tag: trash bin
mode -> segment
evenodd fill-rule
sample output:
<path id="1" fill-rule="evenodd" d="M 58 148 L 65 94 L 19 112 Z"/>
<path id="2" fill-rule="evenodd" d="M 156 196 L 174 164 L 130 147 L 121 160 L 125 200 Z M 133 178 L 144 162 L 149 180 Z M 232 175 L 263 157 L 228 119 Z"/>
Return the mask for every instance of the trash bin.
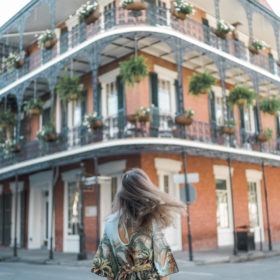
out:
<path id="1" fill-rule="evenodd" d="M 236 231 L 237 239 L 237 249 L 240 251 L 247 251 L 255 250 L 255 246 L 254 233 L 250 231 L 248 226 L 242 226 L 237 228 L 237 233 Z"/>

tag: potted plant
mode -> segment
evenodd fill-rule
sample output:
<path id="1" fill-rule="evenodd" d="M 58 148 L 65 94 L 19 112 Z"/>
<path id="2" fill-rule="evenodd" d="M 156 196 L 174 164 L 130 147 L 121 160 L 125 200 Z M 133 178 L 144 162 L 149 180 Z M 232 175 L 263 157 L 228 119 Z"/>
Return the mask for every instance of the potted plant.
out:
<path id="1" fill-rule="evenodd" d="M 280 99 L 279 99 L 275 97 L 271 97 L 273 98 L 265 98 L 261 100 L 260 105 L 260 110 L 265 113 L 267 113 L 273 115 L 274 115 L 280 111 Z"/>
<path id="2" fill-rule="evenodd" d="M 6 154 L 15 153 L 19 153 L 21 150 L 21 146 L 20 141 L 24 138 L 22 137 L 21 136 L 19 140 L 15 139 L 9 139 L 5 141 L 5 142 L 1 144 L 1 148 L 4 152 Z"/>
<path id="3" fill-rule="evenodd" d="M 88 128 L 94 130 L 102 127 L 103 125 L 102 119 L 101 118 L 96 112 L 92 112 L 92 113 L 85 115 L 83 124 Z"/>
<path id="4" fill-rule="evenodd" d="M 4 111 L 1 111 L 0 114 L 0 128 L 5 129 L 11 128 L 11 127 L 15 126 L 16 122 L 16 120 L 15 113 L 12 112 L 8 110 Z"/>
<path id="5" fill-rule="evenodd" d="M 200 73 L 193 75 L 190 81 L 189 88 L 189 92 L 193 94 L 193 95 L 206 94 L 210 91 L 212 86 L 215 85 L 216 81 L 214 77 L 210 74 L 206 72 L 202 72 L 204 73 Z"/>
<path id="6" fill-rule="evenodd" d="M 232 135 L 235 133 L 235 122 L 232 118 L 232 120 L 225 121 L 223 126 L 222 127 L 222 132 L 223 134 Z"/>
<path id="7" fill-rule="evenodd" d="M 43 101 L 41 99 L 37 98 L 33 98 L 29 100 L 24 102 L 24 111 L 31 115 L 40 115 L 42 111 L 43 107 Z"/>
<path id="8" fill-rule="evenodd" d="M 221 39 L 225 39 L 228 33 L 234 31 L 234 27 L 231 25 L 222 20 L 219 20 L 217 23 L 217 27 L 214 32 L 216 35 L 217 36 L 221 38 Z"/>
<path id="9" fill-rule="evenodd" d="M 79 18 L 80 22 L 84 22 L 88 25 L 95 22 L 99 17 L 98 4 L 97 0 L 92 3 L 89 0 L 87 3 L 83 5 L 78 9 L 76 13 Z"/>
<path id="10" fill-rule="evenodd" d="M 187 15 L 194 14 L 195 10 L 194 11 L 193 5 L 184 0 L 176 0 L 172 2 L 172 15 L 177 18 L 183 20 L 185 20 L 187 16 Z"/>
<path id="11" fill-rule="evenodd" d="M 260 54 L 258 53 L 266 47 L 266 46 L 265 42 L 260 40 L 253 39 L 251 43 L 250 43 L 248 48 L 251 53 L 255 55 Z"/>
<path id="12" fill-rule="evenodd" d="M 20 52 L 22 53 L 10 53 L 8 57 L 3 59 L 3 63 L 8 70 L 13 69 L 13 68 L 20 69 L 24 64 L 25 52 Z"/>
<path id="13" fill-rule="evenodd" d="M 45 49 L 44 48 L 48 50 L 53 48 L 55 45 L 57 41 L 56 35 L 54 31 L 49 30 L 45 30 L 38 38 L 38 44 L 41 49 Z"/>
<path id="14" fill-rule="evenodd" d="M 266 128 L 257 135 L 257 140 L 262 143 L 266 142 L 272 139 L 273 133 L 272 129 L 268 128 Z"/>
<path id="15" fill-rule="evenodd" d="M 144 57 L 142 56 L 134 56 L 128 60 L 121 62 L 120 63 L 120 74 L 122 78 L 123 81 L 129 85 L 134 85 L 134 83 L 138 83 L 144 78 L 148 75 L 148 67 Z"/>
<path id="16" fill-rule="evenodd" d="M 147 6 L 144 0 L 121 0 L 120 3 L 121 7 L 128 10 L 135 11 L 139 11 L 147 9 Z"/>
<path id="17" fill-rule="evenodd" d="M 74 101 L 78 100 L 82 96 L 84 88 L 83 84 L 80 83 L 80 78 L 76 76 L 74 76 L 64 75 L 64 76 L 60 78 L 56 86 L 56 90 L 58 94 L 62 101 Z"/>
<path id="18" fill-rule="evenodd" d="M 187 109 L 182 113 L 178 114 L 175 118 L 176 125 L 177 124 L 186 126 L 190 126 L 191 125 L 193 121 L 193 117 L 195 113 L 192 109 Z"/>
<path id="19" fill-rule="evenodd" d="M 247 105 L 251 105 L 253 102 L 256 96 L 256 95 L 255 91 L 252 90 L 247 87 L 243 86 L 236 86 L 230 93 L 228 97 L 228 100 L 229 104 L 233 105 L 236 104 L 240 106 Z"/>
<path id="20" fill-rule="evenodd" d="M 57 135 L 55 127 L 54 125 L 50 123 L 42 127 L 42 128 L 37 134 L 37 138 L 42 141 L 48 142 L 52 142 L 57 140 L 58 138 L 58 133 Z"/>
<path id="21" fill-rule="evenodd" d="M 140 107 L 136 112 L 136 117 L 139 122 L 144 123 L 150 121 L 150 108 L 142 107 Z"/>

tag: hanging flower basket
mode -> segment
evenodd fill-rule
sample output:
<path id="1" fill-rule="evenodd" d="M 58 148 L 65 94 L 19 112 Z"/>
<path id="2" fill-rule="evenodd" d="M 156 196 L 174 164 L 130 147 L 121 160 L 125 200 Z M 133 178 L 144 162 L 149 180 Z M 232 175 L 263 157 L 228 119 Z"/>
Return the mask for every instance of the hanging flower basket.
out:
<path id="1" fill-rule="evenodd" d="M 280 113 L 280 99 L 276 97 L 273 97 L 271 98 L 268 97 L 263 99 L 260 102 L 260 110 L 265 113 L 271 114 L 272 115 L 276 115 L 279 111 Z"/>
<path id="2" fill-rule="evenodd" d="M 264 41 L 256 40 L 255 39 L 249 44 L 248 48 L 250 52 L 254 55 L 260 54 L 259 53 L 260 51 L 267 47 L 266 43 Z"/>
<path id="3" fill-rule="evenodd" d="M 273 132 L 272 129 L 268 128 L 258 134 L 257 136 L 257 140 L 261 143 L 264 143 L 272 139 Z"/>
<path id="4" fill-rule="evenodd" d="M 244 86 L 236 86 L 230 93 L 228 99 L 229 104 L 233 105 L 236 104 L 240 106 L 249 105 L 251 105 L 253 102 L 256 96 L 256 92 Z"/>
<path id="5" fill-rule="evenodd" d="M 149 108 L 141 107 L 137 110 L 136 114 L 137 120 L 142 123 L 145 123 L 150 121 L 150 110 Z"/>
<path id="6" fill-rule="evenodd" d="M 99 15 L 98 2 L 96 1 L 95 0 L 92 4 L 89 0 L 87 3 L 83 5 L 77 10 L 76 14 L 78 15 L 80 22 L 84 22 L 88 25 L 89 25 L 96 22 L 97 19 L 98 21 Z"/>
<path id="7" fill-rule="evenodd" d="M 5 154 L 18 153 L 22 150 L 21 149 L 20 141 L 13 139 L 8 139 L 10 140 L 6 140 L 2 145 L 1 143 L 1 148 L 4 152 Z M 21 136 L 19 140 L 22 140 L 22 138 Z"/>
<path id="8" fill-rule="evenodd" d="M 222 126 L 222 133 L 224 134 L 231 135 L 235 134 L 235 124 L 234 120 L 228 120 L 230 121 L 226 121 L 224 124 L 224 126 Z"/>
<path id="9" fill-rule="evenodd" d="M 3 59 L 3 63 L 4 67 L 5 67 L 9 70 L 14 68 L 19 69 L 23 67 L 25 60 L 25 52 L 23 51 L 19 53 L 9 53 L 8 57 L 4 58 Z"/>
<path id="10" fill-rule="evenodd" d="M 185 20 L 188 15 L 193 14 L 194 14 L 195 11 L 192 4 L 188 3 L 184 0 L 175 0 L 177 1 L 173 1 L 172 6 L 171 12 L 174 17 L 181 20 Z"/>
<path id="11" fill-rule="evenodd" d="M 16 123 L 16 118 L 15 113 L 12 112 L 8 110 L 6 111 L 0 111 L 0 128 L 4 129 L 8 129 L 14 127 Z"/>
<path id="12" fill-rule="evenodd" d="M 194 111 L 191 109 L 187 109 L 189 110 L 186 110 L 182 113 L 177 115 L 175 118 L 175 120 L 176 124 L 186 126 L 190 126 L 193 122 Z"/>
<path id="13" fill-rule="evenodd" d="M 84 120 L 83 125 L 92 130 L 95 130 L 103 127 L 103 123 L 101 117 L 95 112 L 88 114 L 84 117 Z"/>
<path id="14" fill-rule="evenodd" d="M 24 64 L 25 61 L 23 60 L 25 59 L 21 59 L 15 62 L 15 68 L 18 69 L 22 68 Z"/>
<path id="15" fill-rule="evenodd" d="M 121 6 L 125 9 L 132 11 L 138 12 L 139 11 L 146 10 L 147 8 L 147 4 L 142 0 L 122 0 L 121 2 Z"/>
<path id="16" fill-rule="evenodd" d="M 45 49 L 49 50 L 53 48 L 56 44 L 57 43 L 57 39 L 55 34 L 54 32 L 50 30 L 47 30 L 41 34 L 38 39 L 38 44 L 41 49 Z"/>
<path id="17" fill-rule="evenodd" d="M 208 93 L 211 89 L 212 86 L 215 85 L 216 81 L 214 77 L 210 74 L 206 72 L 202 72 L 204 73 L 200 73 L 193 75 L 190 81 L 189 88 L 189 92 L 193 94 L 193 95 L 208 94 Z"/>
<path id="18" fill-rule="evenodd" d="M 222 39 L 226 39 L 228 33 L 232 32 L 233 30 L 234 32 L 234 27 L 231 25 L 227 23 L 222 20 L 219 20 L 217 24 L 217 27 L 214 32 L 216 36 Z"/>
<path id="19" fill-rule="evenodd" d="M 11 146 L 11 152 L 14 153 L 19 153 L 21 151 L 21 147 L 19 143 L 17 143 Z"/>

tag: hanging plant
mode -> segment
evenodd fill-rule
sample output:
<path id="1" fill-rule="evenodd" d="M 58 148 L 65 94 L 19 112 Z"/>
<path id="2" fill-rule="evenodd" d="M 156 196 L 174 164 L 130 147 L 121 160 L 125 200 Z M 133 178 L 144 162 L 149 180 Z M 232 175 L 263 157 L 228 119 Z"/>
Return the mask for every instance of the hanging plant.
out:
<path id="1" fill-rule="evenodd" d="M 230 32 L 234 31 L 235 28 L 231 25 L 222 20 L 219 20 L 217 23 L 217 27 L 215 31 L 216 36 L 220 37 L 222 39 L 226 39 L 227 34 Z"/>
<path id="2" fill-rule="evenodd" d="M 193 123 L 193 117 L 195 113 L 194 110 L 190 109 L 185 109 L 183 113 L 178 114 L 175 118 L 175 120 L 176 124 L 180 125 L 189 126 Z"/>
<path id="3" fill-rule="evenodd" d="M 82 97 L 83 92 L 84 88 L 83 84 L 80 83 L 80 78 L 76 76 L 72 76 L 66 75 L 62 77 L 61 77 L 58 82 L 56 86 L 56 90 L 58 94 L 62 101 L 75 101 Z"/>
<path id="4" fill-rule="evenodd" d="M 37 138 L 41 141 L 49 142 L 53 142 L 57 140 L 58 138 L 58 133 L 57 135 L 55 127 L 54 125 L 50 123 L 42 127 L 42 128 L 37 134 Z"/>
<path id="5" fill-rule="evenodd" d="M 273 115 L 274 115 L 280 111 L 280 99 L 274 97 L 272 98 L 265 98 L 261 100 L 260 105 L 260 110 L 265 113 L 267 113 Z"/>
<path id="6" fill-rule="evenodd" d="M 57 41 L 56 35 L 54 31 L 49 30 L 45 30 L 38 38 L 38 44 L 41 49 L 51 49 L 56 45 Z"/>
<path id="7" fill-rule="evenodd" d="M 87 114 L 84 118 L 84 120 L 83 125 L 90 129 L 94 130 L 102 127 L 103 125 L 103 123 L 101 117 L 95 112 L 91 112 L 93 113 Z"/>
<path id="8" fill-rule="evenodd" d="M 16 123 L 16 118 L 15 113 L 12 112 L 8 110 L 6 111 L 1 111 L 0 114 L 0 126 L 2 129 L 14 127 Z"/>
<path id="9" fill-rule="evenodd" d="M 123 81 L 129 85 L 134 85 L 135 83 L 139 83 L 142 79 L 148 76 L 148 67 L 144 57 L 142 56 L 134 56 L 128 60 L 121 62 L 120 63 L 120 74 L 121 76 Z"/>
<path id="10" fill-rule="evenodd" d="M 76 14 L 79 18 L 80 22 L 84 22 L 88 25 L 95 22 L 99 17 L 98 4 L 97 0 L 92 3 L 89 0 L 88 2 L 80 7 L 76 12 Z"/>
<path id="11" fill-rule="evenodd" d="M 266 47 L 267 47 L 266 43 L 263 41 L 254 39 L 251 43 L 250 43 L 248 48 L 251 53 L 255 55 L 259 54 L 259 52 L 265 48 Z"/>
<path id="12" fill-rule="evenodd" d="M 147 9 L 147 6 L 144 0 L 121 0 L 120 3 L 121 7 L 128 10 L 135 11 L 139 11 Z"/>
<path id="13" fill-rule="evenodd" d="M 195 12 L 195 8 L 194 10 L 193 5 L 184 0 L 176 0 L 172 2 L 172 15 L 177 18 L 183 20 L 185 20 L 187 16 L 188 15 L 192 14 L 192 16 Z"/>
<path id="14" fill-rule="evenodd" d="M 150 121 L 150 108 L 142 107 L 140 107 L 136 112 L 136 117 L 139 122 L 144 123 Z"/>
<path id="15" fill-rule="evenodd" d="M 189 88 L 189 92 L 194 95 L 204 94 L 208 94 L 208 93 L 211 89 L 212 86 L 215 85 L 216 81 L 214 77 L 210 74 L 206 72 L 202 72 L 204 73 L 201 73 L 193 75 L 190 81 Z"/>
<path id="16" fill-rule="evenodd" d="M 225 121 L 223 126 L 222 127 L 222 133 L 224 134 L 231 135 L 235 134 L 235 125 L 236 125 L 234 120 L 233 119 L 231 120 Z"/>
<path id="17" fill-rule="evenodd" d="M 266 142 L 272 139 L 273 135 L 273 130 L 269 128 L 266 128 L 257 135 L 257 140 L 262 143 Z"/>
<path id="18" fill-rule="evenodd" d="M 233 105 L 236 104 L 240 106 L 247 105 L 252 105 L 252 104 L 255 99 L 256 95 L 255 91 L 252 90 L 244 86 L 236 86 L 230 93 L 228 97 L 228 100 L 229 104 Z"/>
<path id="19" fill-rule="evenodd" d="M 40 115 L 43 109 L 43 105 L 44 103 L 41 99 L 37 98 L 33 98 L 29 100 L 24 102 L 24 111 L 31 115 Z"/>
<path id="20" fill-rule="evenodd" d="M 14 139 L 9 139 L 7 140 L 3 143 L 0 146 L 1 149 L 5 154 L 18 153 L 21 151 L 21 142 L 23 139 L 22 135 L 18 140 Z"/>
<path id="21" fill-rule="evenodd" d="M 3 64 L 5 69 L 6 68 L 8 70 L 15 69 L 13 68 L 19 69 L 24 65 L 25 53 L 24 51 L 20 53 L 10 53 L 8 57 L 3 59 Z"/>

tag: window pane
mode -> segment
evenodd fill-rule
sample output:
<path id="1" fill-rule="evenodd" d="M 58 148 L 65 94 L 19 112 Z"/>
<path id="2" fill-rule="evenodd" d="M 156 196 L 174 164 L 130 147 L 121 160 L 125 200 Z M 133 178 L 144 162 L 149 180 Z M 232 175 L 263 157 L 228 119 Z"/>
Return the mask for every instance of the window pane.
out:
<path id="1" fill-rule="evenodd" d="M 228 197 L 228 193 L 226 184 L 226 180 L 216 180 L 216 198 L 217 208 L 216 212 L 217 216 L 217 224 L 219 228 L 228 228 L 230 227 L 229 218 L 229 212 Z"/>
<path id="2" fill-rule="evenodd" d="M 78 234 L 79 220 L 79 192 L 77 189 L 76 183 L 74 182 L 68 184 L 68 235 L 76 235 Z"/>
<path id="3" fill-rule="evenodd" d="M 168 81 L 163 80 L 159 80 L 159 94 L 158 92 L 159 106 L 160 110 L 165 113 L 171 113 L 171 91 L 170 82 Z"/>
<path id="4" fill-rule="evenodd" d="M 249 182 L 248 185 L 248 201 L 249 213 L 249 217 L 250 227 L 253 228 L 258 227 L 260 224 L 258 204 L 257 190 L 257 186 L 256 182 Z"/>
<path id="5" fill-rule="evenodd" d="M 167 193 L 169 193 L 169 176 L 168 175 L 164 175 L 163 180 L 164 178 L 164 191 Z"/>

